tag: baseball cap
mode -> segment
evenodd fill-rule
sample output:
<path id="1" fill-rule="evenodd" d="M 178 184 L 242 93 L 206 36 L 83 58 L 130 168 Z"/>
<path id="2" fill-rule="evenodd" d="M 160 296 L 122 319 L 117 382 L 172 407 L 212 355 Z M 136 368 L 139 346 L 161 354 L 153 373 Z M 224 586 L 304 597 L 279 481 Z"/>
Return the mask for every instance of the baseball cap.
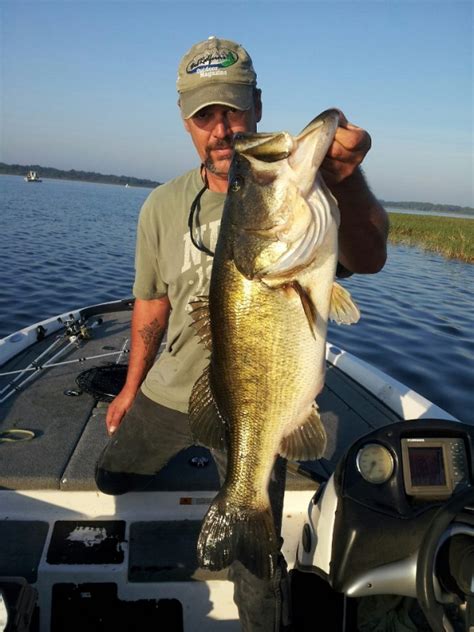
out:
<path id="1" fill-rule="evenodd" d="M 184 119 L 189 118 L 205 106 L 216 104 L 221 104 L 241 110 L 247 110 L 252 106 L 254 89 L 257 77 L 250 56 L 242 46 L 230 40 L 225 40 L 212 36 L 207 39 L 194 45 L 183 57 L 178 70 L 177 87 L 180 105 Z"/>

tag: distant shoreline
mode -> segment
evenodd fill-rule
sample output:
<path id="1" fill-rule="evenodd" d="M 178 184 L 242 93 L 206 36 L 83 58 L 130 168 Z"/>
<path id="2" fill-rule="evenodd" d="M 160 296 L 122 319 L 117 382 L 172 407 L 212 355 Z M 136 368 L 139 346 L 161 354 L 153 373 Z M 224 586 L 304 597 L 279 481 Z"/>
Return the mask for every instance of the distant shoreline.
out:
<path id="1" fill-rule="evenodd" d="M 112 184 L 124 186 L 136 186 L 148 188 L 154 188 L 163 183 L 152 180 L 123 175 L 119 176 L 103 174 L 94 172 L 87 172 L 73 169 L 68 171 L 39 165 L 27 165 L 9 164 L 0 162 L 0 175 L 15 175 L 24 177 L 29 170 L 36 171 L 41 178 L 46 178 Z M 474 208 L 451 205 L 412 201 L 388 201 L 380 199 L 381 204 L 387 208 L 402 209 L 416 211 L 423 211 L 453 213 L 464 213 L 474 215 Z"/>
<path id="2" fill-rule="evenodd" d="M 123 175 L 119 176 L 76 170 L 62 170 L 50 167 L 45 167 L 38 165 L 26 165 L 8 164 L 0 162 L 0 175 L 12 175 L 24 177 L 28 171 L 36 171 L 40 178 L 98 183 L 111 184 L 122 186 L 154 188 L 160 185 L 160 182 L 146 179 Z"/>
<path id="3" fill-rule="evenodd" d="M 388 210 L 393 209 L 410 211 L 431 212 L 456 213 L 461 213 L 469 215 L 474 215 L 474 207 L 464 207 L 455 205 L 437 204 L 425 202 L 407 201 L 387 201 L 380 199 L 380 203 Z"/>

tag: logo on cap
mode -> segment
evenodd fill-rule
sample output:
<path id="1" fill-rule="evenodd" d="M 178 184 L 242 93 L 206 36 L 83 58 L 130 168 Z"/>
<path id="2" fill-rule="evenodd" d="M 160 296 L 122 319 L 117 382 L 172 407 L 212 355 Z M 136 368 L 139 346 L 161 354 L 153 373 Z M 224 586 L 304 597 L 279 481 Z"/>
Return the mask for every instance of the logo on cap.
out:
<path id="1" fill-rule="evenodd" d="M 214 71 L 217 69 L 225 69 L 235 64 L 238 60 L 238 55 L 233 51 L 227 48 L 218 49 L 214 49 L 202 54 L 196 55 L 189 63 L 186 68 L 187 74 L 202 73 L 206 74 L 210 71 Z"/>

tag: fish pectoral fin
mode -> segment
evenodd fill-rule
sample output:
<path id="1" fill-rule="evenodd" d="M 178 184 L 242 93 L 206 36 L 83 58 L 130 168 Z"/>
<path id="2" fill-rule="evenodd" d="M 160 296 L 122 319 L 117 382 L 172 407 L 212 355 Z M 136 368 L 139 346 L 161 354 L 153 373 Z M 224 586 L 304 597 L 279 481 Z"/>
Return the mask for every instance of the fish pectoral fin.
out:
<path id="1" fill-rule="evenodd" d="M 332 289 L 329 318 L 338 324 L 353 324 L 359 321 L 360 316 L 360 312 L 357 306 L 353 301 L 349 292 L 338 283 L 334 282 Z"/>
<path id="2" fill-rule="evenodd" d="M 304 312 L 308 322 L 309 326 L 314 338 L 316 339 L 316 333 L 317 311 L 315 306 L 308 291 L 297 281 L 293 281 L 291 285 L 299 296 L 301 301 Z"/>
<path id="3" fill-rule="evenodd" d="M 208 350 L 212 350 L 212 343 L 210 323 L 209 298 L 208 296 L 198 296 L 188 304 L 191 306 L 190 315 L 193 321 L 191 325 L 195 330 L 200 340 Z"/>
<path id="4" fill-rule="evenodd" d="M 309 417 L 291 433 L 283 438 L 279 452 L 281 456 L 289 460 L 307 460 L 320 458 L 324 453 L 326 448 L 327 438 L 326 431 L 321 421 L 317 406 L 314 402 Z"/>
<path id="5" fill-rule="evenodd" d="M 189 408 L 190 426 L 193 437 L 196 442 L 210 448 L 224 450 L 226 443 L 226 428 L 225 423 L 219 412 L 214 400 L 210 386 L 210 367 L 207 367 L 200 378 L 196 382 L 192 390 L 189 403 Z"/>

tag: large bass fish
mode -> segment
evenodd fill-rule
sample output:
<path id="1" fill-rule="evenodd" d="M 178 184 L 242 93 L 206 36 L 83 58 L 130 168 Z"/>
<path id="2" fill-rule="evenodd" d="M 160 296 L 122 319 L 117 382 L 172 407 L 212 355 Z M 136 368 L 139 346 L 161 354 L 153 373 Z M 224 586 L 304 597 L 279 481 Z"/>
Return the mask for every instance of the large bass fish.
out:
<path id="1" fill-rule="evenodd" d="M 227 449 L 228 459 L 226 481 L 205 515 L 198 543 L 198 559 L 201 566 L 217 571 L 238 560 L 259 577 L 271 577 L 279 549 L 268 494 L 269 479 L 277 456 L 303 460 L 320 457 L 325 450 L 326 436 L 314 399 L 324 386 L 326 337 L 328 316 L 345 323 L 357 322 L 359 313 L 346 290 L 334 283 L 338 254 L 339 212 L 336 201 L 317 172 L 333 140 L 338 124 L 338 111 L 328 110 L 319 115 L 296 138 L 285 132 L 270 134 L 242 134 L 235 137 L 234 156 L 229 175 L 229 185 L 213 265 L 209 297 L 199 297 L 193 304 L 192 317 L 203 341 L 211 350 L 209 367 L 195 385 L 190 400 L 190 416 L 193 433 L 197 441 L 210 447 Z"/>

